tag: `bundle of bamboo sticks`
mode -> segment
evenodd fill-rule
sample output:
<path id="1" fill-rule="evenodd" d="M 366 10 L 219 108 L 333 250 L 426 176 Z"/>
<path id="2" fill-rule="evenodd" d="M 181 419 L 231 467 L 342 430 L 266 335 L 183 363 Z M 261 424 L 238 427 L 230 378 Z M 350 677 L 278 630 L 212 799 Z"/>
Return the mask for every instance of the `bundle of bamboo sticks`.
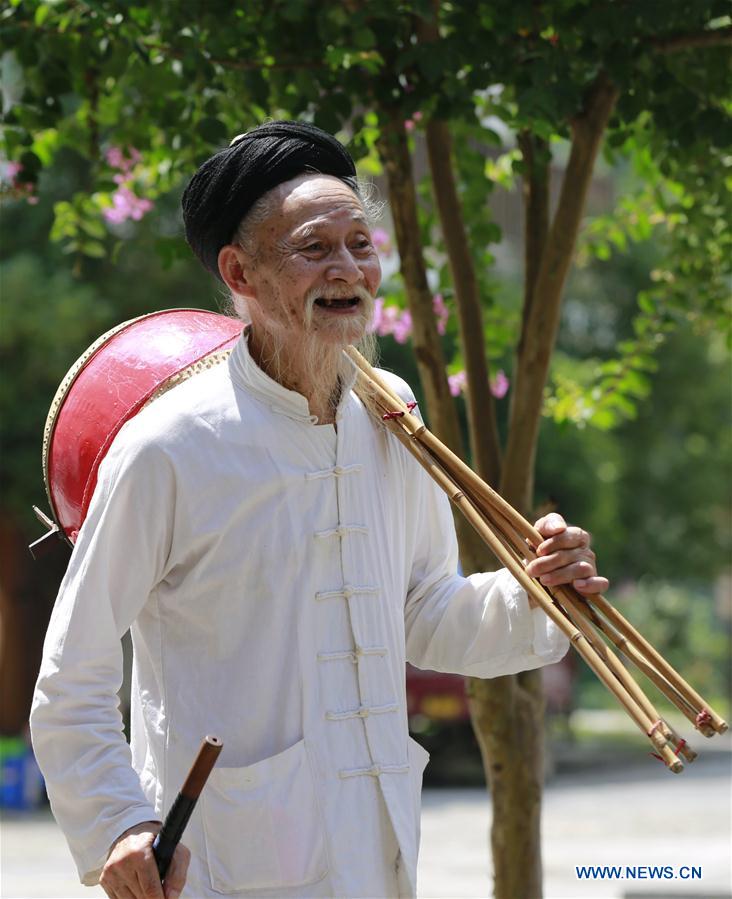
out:
<path id="1" fill-rule="evenodd" d="M 630 717 L 651 742 L 654 754 L 675 774 L 683 770 L 682 759 L 692 762 L 697 755 L 661 716 L 603 637 L 624 653 L 689 720 L 706 737 L 725 732 L 729 727 L 628 621 L 601 595 L 584 596 L 570 586 L 548 587 L 526 574 L 525 565 L 535 557 L 534 550 L 544 539 L 531 524 L 431 433 L 355 348 L 350 347 L 345 351 L 358 368 L 356 392 L 372 414 L 377 416 L 426 470 L 470 523 L 499 560 L 507 568 L 535 602 L 569 638 L 573 646 L 608 689 L 615 695 Z"/>

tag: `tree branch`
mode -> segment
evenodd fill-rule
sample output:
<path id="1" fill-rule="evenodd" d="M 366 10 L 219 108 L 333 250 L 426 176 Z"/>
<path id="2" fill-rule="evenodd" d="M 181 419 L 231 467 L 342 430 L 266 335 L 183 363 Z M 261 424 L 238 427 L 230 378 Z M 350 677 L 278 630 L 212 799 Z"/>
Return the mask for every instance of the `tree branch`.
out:
<path id="1" fill-rule="evenodd" d="M 527 329 L 532 307 L 535 287 L 549 229 L 550 195 L 549 164 L 545 161 L 548 154 L 548 142 L 527 131 L 521 131 L 518 136 L 518 144 L 521 151 L 524 165 L 524 173 L 522 185 L 524 212 L 524 292 L 522 312 L 522 329 L 517 351 L 518 357 L 522 354 Z"/>
<path id="2" fill-rule="evenodd" d="M 482 477 L 492 484 L 498 484 L 500 476 L 500 448 L 494 398 L 490 391 L 480 294 L 457 189 L 452 161 L 452 139 L 446 122 L 432 119 L 428 122 L 426 132 L 428 153 L 434 192 L 437 204 L 455 292 L 461 337 L 468 379 L 467 404 L 470 439 L 474 467 Z"/>
<path id="3" fill-rule="evenodd" d="M 582 111 L 572 122 L 572 143 L 570 156 L 562 183 L 557 210 L 550 228 L 535 284 L 530 313 L 526 322 L 524 344 L 515 370 L 508 440 L 504 460 L 501 491 L 506 499 L 521 510 L 529 511 L 533 489 L 533 474 L 545 385 L 559 324 L 563 291 L 573 254 L 595 161 L 608 120 L 619 93 L 605 73 L 601 72 L 588 90 Z"/>
<path id="4" fill-rule="evenodd" d="M 449 390 L 444 357 L 433 308 L 433 297 L 428 285 L 417 216 L 417 203 L 410 154 L 402 116 L 398 108 L 390 109 L 381 106 L 381 133 L 377 145 L 388 183 L 390 203 L 402 273 L 413 324 L 412 338 L 421 384 L 424 390 L 431 427 L 439 437 L 459 455 L 465 456 L 455 404 Z M 459 541 L 461 559 L 467 570 L 475 571 L 485 567 L 486 547 L 463 516 L 458 514 L 454 520 Z"/>
<path id="5" fill-rule="evenodd" d="M 428 286 L 417 217 L 417 203 L 406 133 L 399 110 L 382 110 L 382 126 L 378 146 L 379 153 L 388 181 L 391 210 L 406 292 L 413 323 L 413 344 L 432 427 L 439 438 L 462 456 L 462 444 L 455 405 L 449 391 L 440 337 L 437 331 L 432 294 Z"/>
<path id="6" fill-rule="evenodd" d="M 323 60 L 311 61 L 300 59 L 270 64 L 266 64 L 259 60 L 245 60 L 237 58 L 225 58 L 205 56 L 201 57 L 208 63 L 233 71 L 283 71 L 314 70 L 326 68 Z M 172 46 L 140 38 L 140 43 L 147 50 L 160 52 L 161 54 L 174 59 L 184 59 L 188 54 L 177 50 Z"/>
<path id="7" fill-rule="evenodd" d="M 702 48 L 732 44 L 732 25 L 723 28 L 711 29 L 705 29 L 697 32 L 679 33 L 661 37 L 651 37 L 647 38 L 647 44 L 659 53 L 669 53 L 692 48 Z"/>

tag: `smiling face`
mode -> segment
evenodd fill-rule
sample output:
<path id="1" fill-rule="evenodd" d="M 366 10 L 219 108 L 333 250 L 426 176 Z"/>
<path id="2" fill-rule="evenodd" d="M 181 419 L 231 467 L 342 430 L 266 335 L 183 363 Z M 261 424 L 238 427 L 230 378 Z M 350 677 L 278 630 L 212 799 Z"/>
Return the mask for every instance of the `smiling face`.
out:
<path id="1" fill-rule="evenodd" d="M 304 175 L 278 186 L 266 198 L 266 217 L 252 227 L 250 246 L 230 245 L 222 249 L 218 260 L 222 274 L 233 292 L 247 299 L 253 331 L 276 332 L 290 344 L 306 337 L 328 345 L 341 347 L 359 340 L 364 334 L 373 314 L 373 301 L 379 286 L 381 274 L 379 262 L 361 201 L 345 183 L 331 176 Z"/>

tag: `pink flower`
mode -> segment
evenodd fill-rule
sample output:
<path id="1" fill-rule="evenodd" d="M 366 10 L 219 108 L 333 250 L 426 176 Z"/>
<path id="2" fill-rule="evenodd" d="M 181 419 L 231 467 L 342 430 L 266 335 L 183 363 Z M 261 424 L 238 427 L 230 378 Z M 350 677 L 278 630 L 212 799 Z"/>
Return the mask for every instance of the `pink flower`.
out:
<path id="1" fill-rule="evenodd" d="M 407 310 L 405 310 L 394 324 L 392 332 L 394 338 L 398 343 L 402 344 L 406 343 L 412 331 L 412 320 L 411 313 Z"/>
<path id="2" fill-rule="evenodd" d="M 105 156 L 107 163 L 118 172 L 113 177 L 114 183 L 118 185 L 117 189 L 112 195 L 112 207 L 103 210 L 104 218 L 111 223 L 118 224 L 130 219 L 138 221 L 154 207 L 151 200 L 137 196 L 131 188 L 132 178 L 132 169 L 142 158 L 140 152 L 134 147 L 129 148 L 129 155 L 125 156 L 121 148 L 112 146 L 107 149 Z"/>
<path id="3" fill-rule="evenodd" d="M 120 223 L 130 219 L 138 221 L 154 206 L 149 199 L 138 197 L 128 186 L 120 186 L 112 196 L 113 206 L 102 211 L 105 219 L 111 223 Z"/>
<path id="4" fill-rule="evenodd" d="M 405 130 L 409 133 L 413 132 L 415 128 L 415 123 L 413 119 L 407 119 L 404 123 Z"/>
<path id="5" fill-rule="evenodd" d="M 113 146 L 106 151 L 105 156 L 107 162 L 112 168 L 122 169 L 124 166 L 124 157 L 122 151 L 119 147 Z"/>
<path id="6" fill-rule="evenodd" d="M 463 370 L 448 376 L 448 381 L 450 392 L 453 397 L 456 397 L 462 393 L 467 385 L 467 379 L 466 372 Z"/>
<path id="7" fill-rule="evenodd" d="M 403 311 L 396 305 L 385 305 L 384 298 L 376 298 L 374 306 L 374 313 L 368 330 L 375 331 L 380 337 L 392 335 L 396 341 L 403 344 L 407 341 L 412 332 L 412 317 L 408 310 Z"/>
<path id="8" fill-rule="evenodd" d="M 421 111 L 417 111 L 413 114 L 412 118 L 414 122 L 418 122 L 422 120 L 423 116 L 423 114 Z"/>
<path id="9" fill-rule="evenodd" d="M 140 152 L 134 147 L 129 148 L 129 156 L 125 156 L 121 148 L 116 146 L 112 146 L 106 151 L 105 156 L 106 160 L 110 167 L 115 168 L 124 173 L 128 173 L 142 158 Z"/>
<path id="10" fill-rule="evenodd" d="M 382 251 L 385 255 L 389 255 L 391 252 L 391 240 L 389 234 L 382 228 L 377 227 L 371 232 L 372 241 L 376 249 Z"/>
<path id="11" fill-rule="evenodd" d="M 494 397 L 501 399 L 506 395 L 509 389 L 510 382 L 505 373 L 501 368 L 490 382 L 490 390 Z"/>
<path id="12" fill-rule="evenodd" d="M 374 302 L 374 309 L 371 321 L 367 327 L 367 331 L 380 333 L 380 329 L 382 320 L 382 312 L 384 305 L 384 299 L 381 297 L 377 297 Z"/>
<path id="13" fill-rule="evenodd" d="M 443 296 L 439 293 L 434 295 L 433 300 L 433 306 L 434 312 L 438 320 L 437 323 L 438 334 L 445 335 L 446 327 L 449 316 L 449 311 L 445 305 Z"/>
<path id="14" fill-rule="evenodd" d="M 382 309 L 380 324 L 378 331 L 379 336 L 386 336 L 392 334 L 399 317 L 400 311 L 397 306 L 388 306 L 384 305 Z"/>
<path id="15" fill-rule="evenodd" d="M 7 161 L 4 166 L 4 180 L 13 181 L 23 168 L 22 164 L 16 161 Z"/>

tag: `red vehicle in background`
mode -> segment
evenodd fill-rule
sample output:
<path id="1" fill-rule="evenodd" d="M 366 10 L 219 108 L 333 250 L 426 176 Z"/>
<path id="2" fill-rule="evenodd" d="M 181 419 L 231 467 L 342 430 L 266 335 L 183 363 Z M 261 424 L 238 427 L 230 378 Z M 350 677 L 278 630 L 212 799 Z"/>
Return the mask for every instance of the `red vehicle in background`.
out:
<path id="1" fill-rule="evenodd" d="M 463 676 L 417 669 L 407 663 L 406 680 L 407 702 L 410 730 L 431 751 L 439 750 L 443 744 L 453 744 L 457 741 L 464 746 L 475 743 L 472 732 Z M 573 687 L 576 674 L 576 656 L 572 652 L 559 662 L 541 669 L 546 699 L 546 710 L 548 715 L 567 719 L 572 709 Z"/>

